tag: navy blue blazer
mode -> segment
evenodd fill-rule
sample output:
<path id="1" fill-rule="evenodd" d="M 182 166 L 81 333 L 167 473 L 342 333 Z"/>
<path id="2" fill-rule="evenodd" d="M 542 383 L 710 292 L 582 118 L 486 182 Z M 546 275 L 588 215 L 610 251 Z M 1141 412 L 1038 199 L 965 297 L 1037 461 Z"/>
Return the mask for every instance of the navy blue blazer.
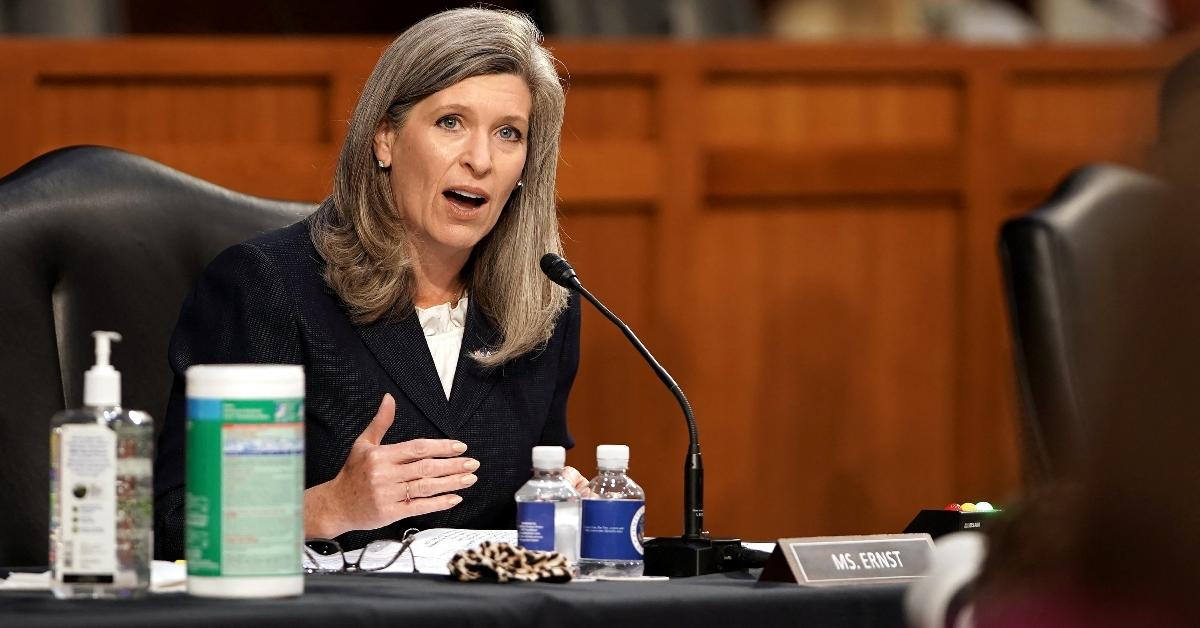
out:
<path id="1" fill-rule="evenodd" d="M 515 526 L 514 494 L 531 475 L 531 448 L 536 445 L 574 445 L 566 424 L 567 399 L 578 367 L 580 306 L 574 294 L 546 346 L 497 368 L 485 369 L 468 356 L 474 351 L 498 344 L 498 331 L 470 299 L 462 346 L 449 401 L 445 395 L 415 312 L 365 325 L 353 325 L 342 302 L 323 282 L 324 262 L 311 242 L 308 221 L 304 221 L 227 249 L 210 264 L 185 302 L 169 346 L 169 360 L 175 379 L 158 444 L 154 478 L 156 558 L 183 558 L 186 404 L 184 371 L 193 364 L 248 363 L 301 364 L 306 372 L 306 487 L 330 481 L 341 469 L 353 442 L 374 417 L 385 392 L 396 399 L 396 419 L 382 442 L 394 443 L 417 438 L 457 439 L 469 445 L 465 455 L 481 461 L 476 484 L 458 492 L 464 501 L 450 510 L 402 520 L 378 530 L 348 532 L 338 540 L 353 548 L 378 538 L 398 538 L 405 528 L 448 527 L 509 530 Z"/>

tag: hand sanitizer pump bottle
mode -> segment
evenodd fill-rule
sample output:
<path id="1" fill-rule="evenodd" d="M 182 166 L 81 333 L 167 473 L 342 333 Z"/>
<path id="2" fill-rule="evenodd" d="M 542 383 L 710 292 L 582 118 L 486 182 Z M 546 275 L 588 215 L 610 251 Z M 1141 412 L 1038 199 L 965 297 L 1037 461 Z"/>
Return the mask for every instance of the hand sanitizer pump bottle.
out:
<path id="1" fill-rule="evenodd" d="M 53 593 L 60 598 L 120 598 L 140 596 L 148 593 L 153 545 L 153 496 L 152 492 L 153 426 L 151 417 L 144 412 L 124 410 L 120 404 L 121 376 L 110 364 L 111 343 L 122 338 L 115 332 L 95 331 L 96 364 L 84 374 L 84 408 L 62 411 L 52 418 L 50 440 L 51 467 L 50 484 L 51 496 L 50 557 Z"/>

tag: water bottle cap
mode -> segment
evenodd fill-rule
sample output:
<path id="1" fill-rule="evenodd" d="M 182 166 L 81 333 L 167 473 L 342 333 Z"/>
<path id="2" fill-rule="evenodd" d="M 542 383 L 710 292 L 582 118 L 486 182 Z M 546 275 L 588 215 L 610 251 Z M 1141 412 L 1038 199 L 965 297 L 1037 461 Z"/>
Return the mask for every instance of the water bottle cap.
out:
<path id="1" fill-rule="evenodd" d="M 596 452 L 598 469 L 627 469 L 630 455 L 628 445 L 615 445 L 607 444 L 597 446 Z"/>
<path id="2" fill-rule="evenodd" d="M 541 470 L 554 470 L 563 469 L 565 462 L 565 448 L 560 446 L 537 446 L 532 448 L 532 458 L 533 468 Z"/>

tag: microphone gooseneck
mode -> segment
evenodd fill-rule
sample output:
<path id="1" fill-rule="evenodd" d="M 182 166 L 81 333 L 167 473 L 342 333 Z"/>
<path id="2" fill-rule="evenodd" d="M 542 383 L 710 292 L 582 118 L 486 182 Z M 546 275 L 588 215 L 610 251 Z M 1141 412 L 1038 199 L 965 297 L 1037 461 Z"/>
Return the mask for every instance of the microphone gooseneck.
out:
<path id="1" fill-rule="evenodd" d="M 575 270 L 569 262 L 561 256 L 554 253 L 547 253 L 540 259 L 540 267 L 551 281 L 578 293 L 585 298 L 612 323 L 617 326 L 675 397 L 684 412 L 689 434 L 689 447 L 684 469 L 684 539 L 705 539 L 703 521 L 704 516 L 703 497 L 703 468 L 695 419 L 690 403 L 677 383 L 653 356 L 632 330 L 582 285 Z"/>

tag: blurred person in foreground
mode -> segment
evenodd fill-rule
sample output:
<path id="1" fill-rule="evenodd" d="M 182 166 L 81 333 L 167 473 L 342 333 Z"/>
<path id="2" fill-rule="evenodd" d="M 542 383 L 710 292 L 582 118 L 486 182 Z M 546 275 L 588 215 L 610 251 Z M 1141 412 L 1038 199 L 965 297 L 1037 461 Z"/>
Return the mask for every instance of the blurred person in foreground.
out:
<path id="1" fill-rule="evenodd" d="M 1112 297 L 1123 302 L 1120 330 L 1104 343 L 1105 352 L 1078 372 L 1078 386 L 1094 393 L 1075 453 L 1059 465 L 1060 473 L 1032 485 L 986 532 L 961 532 L 938 538 L 930 577 L 914 585 L 905 603 L 914 628 L 1091 628 L 1200 626 L 1200 606 L 1195 605 L 1195 569 L 1200 560 L 1200 460 L 1196 453 L 1200 437 L 1200 269 L 1195 251 L 1200 239 L 1200 198 L 1182 193 L 1155 195 L 1129 207 L 1128 211 L 1153 211 L 1166 218 L 1159 223 L 1155 245 L 1134 268 L 1155 270 L 1143 289 Z M 1128 261 L 1107 260 L 1116 269 Z M 1177 292 L 1164 291 L 1163 286 L 1178 286 Z M 1160 300 L 1156 306 L 1143 305 L 1150 299 Z"/>
<path id="2" fill-rule="evenodd" d="M 1200 457 L 1195 453 L 1200 437 L 1200 266 L 1194 262 L 1200 239 L 1200 54 L 1195 52 L 1174 67 L 1165 79 L 1160 100 L 1160 129 L 1152 160 L 1152 171 L 1167 182 L 1163 194 L 1144 198 L 1124 209 L 1157 213 L 1153 247 L 1140 252 L 1138 260 L 1103 260 L 1113 272 L 1143 272 L 1133 292 L 1113 296 L 1121 305 L 1121 329 L 1105 343 L 1106 351 L 1079 371 L 1078 387 L 1098 392 L 1074 458 L 1064 462 L 1062 474 L 1027 488 L 1021 500 L 985 533 L 960 533 L 939 539 L 940 562 L 929 581 L 943 580 L 941 589 L 920 582 L 908 610 L 921 626 L 1062 628 L 1146 626 L 1177 627 L 1200 625 L 1200 608 L 1195 603 L 1195 573 L 1200 555 Z M 961 563 L 982 561 L 982 568 Z"/>
<path id="3" fill-rule="evenodd" d="M 184 530 L 185 370 L 193 364 L 258 363 L 301 364 L 306 372 L 306 473 L 304 536 L 334 539 L 349 549 L 380 538 L 399 538 L 403 529 L 441 527 L 509 529 L 515 525 L 514 493 L 530 476 L 532 446 L 573 444 L 566 422 L 567 399 L 579 364 L 579 301 L 544 277 L 537 262 L 544 253 L 561 251 L 555 201 L 555 181 L 565 92 L 536 26 L 521 13 L 464 8 L 433 15 L 405 31 L 384 52 L 362 90 L 337 161 L 332 194 L 304 221 L 227 249 L 211 263 L 184 304 L 168 353 L 175 377 L 155 465 L 156 558 L 182 558 Z M 567 476 L 579 487 L 587 482 L 571 468 Z"/>
<path id="4" fill-rule="evenodd" d="M 1200 626 L 1200 607 L 1195 604 L 1196 565 L 1200 563 L 1200 461 L 1196 451 L 1200 438 L 1200 272 L 1194 251 L 1200 244 L 1200 198 L 1180 188 L 1173 197 L 1158 198 L 1159 210 L 1169 217 L 1152 250 L 1146 252 L 1157 272 L 1145 294 L 1124 294 L 1127 321 L 1122 334 L 1106 344 L 1112 348 L 1094 370 L 1101 394 L 1078 457 L 1064 476 L 1031 492 L 1005 522 L 990 531 L 987 556 L 973 594 L 976 628 L 1008 626 L 1050 627 Z M 1147 297 L 1169 300 L 1157 307 L 1139 306 Z M 1173 293 L 1161 290 L 1164 285 L 1178 287 Z"/>

